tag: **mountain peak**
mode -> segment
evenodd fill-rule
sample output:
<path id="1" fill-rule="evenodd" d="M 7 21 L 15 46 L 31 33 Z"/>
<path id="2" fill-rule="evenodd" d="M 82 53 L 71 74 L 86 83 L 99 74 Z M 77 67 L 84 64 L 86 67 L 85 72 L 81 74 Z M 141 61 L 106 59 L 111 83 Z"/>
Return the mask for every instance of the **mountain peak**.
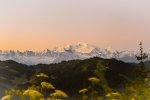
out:
<path id="1" fill-rule="evenodd" d="M 68 50 L 73 52 L 84 53 L 90 53 L 93 49 L 94 51 L 95 47 L 86 43 L 80 42 L 74 45 L 68 45 L 63 49 Z"/>
<path id="2" fill-rule="evenodd" d="M 80 46 L 87 47 L 89 44 L 82 42 L 81 42 L 76 43 Z"/>

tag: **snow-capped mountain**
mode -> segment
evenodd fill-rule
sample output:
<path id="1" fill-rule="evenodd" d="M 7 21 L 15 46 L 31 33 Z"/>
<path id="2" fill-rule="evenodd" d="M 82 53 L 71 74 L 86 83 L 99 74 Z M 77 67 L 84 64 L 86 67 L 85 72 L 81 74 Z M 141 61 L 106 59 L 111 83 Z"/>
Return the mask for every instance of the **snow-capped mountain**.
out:
<path id="1" fill-rule="evenodd" d="M 47 50 L 35 52 L 33 51 L 25 51 L 23 52 L 10 50 L 8 51 L 0 51 L 0 60 L 4 61 L 5 60 L 13 60 L 17 62 L 29 65 L 44 64 L 58 63 L 62 61 L 66 61 L 70 60 L 81 59 L 83 59 L 81 60 L 94 57 L 109 58 L 115 58 L 119 60 L 121 60 L 127 62 L 136 62 L 135 55 L 138 54 L 134 51 L 118 51 L 109 49 L 105 49 L 99 48 L 95 46 L 84 43 L 77 43 L 79 44 L 72 45 L 68 45 L 65 47 L 56 47 L 52 50 L 47 49 Z"/>

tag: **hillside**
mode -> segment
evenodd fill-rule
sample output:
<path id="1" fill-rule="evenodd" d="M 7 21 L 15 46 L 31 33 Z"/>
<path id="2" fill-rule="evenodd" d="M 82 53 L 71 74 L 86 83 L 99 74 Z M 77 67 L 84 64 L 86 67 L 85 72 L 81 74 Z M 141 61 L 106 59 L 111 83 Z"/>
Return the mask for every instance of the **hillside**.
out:
<path id="1" fill-rule="evenodd" d="M 76 94 L 78 90 L 82 88 L 85 84 L 83 84 L 87 82 L 87 78 L 93 76 L 92 70 L 94 70 L 97 63 L 99 62 L 103 62 L 104 65 L 108 68 L 105 74 L 105 76 L 109 84 L 112 88 L 121 88 L 122 84 L 123 85 L 125 78 L 121 76 L 124 75 L 130 78 L 133 78 L 133 71 L 136 67 L 136 65 L 135 64 L 125 63 L 124 62 L 113 59 L 104 59 L 95 57 L 95 58 L 88 59 L 84 60 L 79 60 L 65 61 L 58 64 L 51 64 L 47 65 L 45 64 L 41 64 L 34 66 L 29 66 L 12 61 L 11 60 L 7 61 L 1 61 L 0 64 L 0 89 L 2 90 L 12 88 L 25 88 L 31 84 L 27 80 L 37 73 L 41 73 L 41 72 L 45 73 L 51 78 L 50 82 L 54 84 L 54 86 L 60 89 L 65 91 L 70 94 Z M 86 66 L 87 70 L 85 72 L 84 70 Z"/>

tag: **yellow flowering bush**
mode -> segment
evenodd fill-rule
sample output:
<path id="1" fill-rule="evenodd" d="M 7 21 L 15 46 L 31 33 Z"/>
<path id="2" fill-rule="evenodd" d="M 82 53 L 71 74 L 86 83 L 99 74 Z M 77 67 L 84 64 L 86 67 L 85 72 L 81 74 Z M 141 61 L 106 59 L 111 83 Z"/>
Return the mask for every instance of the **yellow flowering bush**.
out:
<path id="1" fill-rule="evenodd" d="M 106 96 L 107 97 L 110 99 L 120 99 L 121 98 L 121 94 L 118 92 L 113 92 L 111 93 L 107 93 Z"/>
<path id="2" fill-rule="evenodd" d="M 41 84 L 42 88 L 51 89 L 55 89 L 55 87 L 50 83 L 46 82 L 42 82 Z"/>
<path id="3" fill-rule="evenodd" d="M 7 95 L 3 97 L 2 96 L 1 100 L 12 100 L 13 95 L 12 97 L 12 95 Z"/>
<path id="4" fill-rule="evenodd" d="M 40 98 L 39 100 L 46 100 L 44 98 Z"/>
<path id="5" fill-rule="evenodd" d="M 6 94 L 4 95 L 6 95 L 10 94 L 9 93 L 8 89 L 7 91 L 6 89 L 4 93 Z"/>
<path id="6" fill-rule="evenodd" d="M 66 93 L 61 90 L 55 90 L 55 92 L 49 95 L 54 99 L 56 99 L 67 98 L 68 96 Z"/>
<path id="7" fill-rule="evenodd" d="M 145 78 L 144 81 L 146 82 L 150 82 L 150 79 L 149 78 Z"/>
<path id="8" fill-rule="evenodd" d="M 91 83 L 96 84 L 100 82 L 100 80 L 99 79 L 95 77 L 90 77 L 92 78 L 88 78 L 88 81 L 93 82 Z"/>
<path id="9" fill-rule="evenodd" d="M 42 73 L 39 74 L 35 76 L 38 78 L 49 78 L 46 74 Z"/>
<path id="10" fill-rule="evenodd" d="M 80 94 L 84 94 L 89 91 L 88 90 L 88 89 L 84 88 L 85 89 L 81 89 L 79 92 Z"/>
<path id="11" fill-rule="evenodd" d="M 35 90 L 30 89 L 26 89 L 28 90 L 24 91 L 23 95 L 26 96 L 28 96 L 34 100 L 34 99 L 38 98 L 43 97 L 43 96 L 44 95 L 39 92 Z"/>
<path id="12" fill-rule="evenodd" d="M 88 97 L 86 93 L 88 92 L 88 89 L 84 88 L 80 90 L 79 89 L 79 94 L 82 94 L 82 100 L 87 100 Z"/>

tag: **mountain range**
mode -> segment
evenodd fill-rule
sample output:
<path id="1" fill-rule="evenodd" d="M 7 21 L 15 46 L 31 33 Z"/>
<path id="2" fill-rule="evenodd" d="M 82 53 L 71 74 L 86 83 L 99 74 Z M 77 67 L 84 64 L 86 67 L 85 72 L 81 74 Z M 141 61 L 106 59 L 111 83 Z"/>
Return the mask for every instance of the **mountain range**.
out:
<path id="1" fill-rule="evenodd" d="M 123 51 L 119 51 L 108 48 L 104 49 L 98 47 L 93 45 L 91 45 L 84 43 L 78 43 L 74 45 L 68 45 L 64 47 L 55 47 L 55 48 L 51 50 L 49 49 L 42 51 L 29 51 L 29 50 L 21 52 L 22 51 L 16 51 L 12 50 L 2 51 L 1 49 L 0 54 L 0 60 L 3 61 L 7 60 L 11 60 L 24 64 L 30 65 L 45 64 L 59 63 L 63 61 L 75 60 L 79 59 L 80 60 L 88 59 L 89 58 L 98 57 L 106 59 L 114 58 L 118 60 L 120 60 L 126 62 L 137 62 L 136 58 L 135 60 L 135 55 L 139 54 L 135 51 L 126 51 L 128 50 Z M 150 60 L 150 58 L 147 59 Z"/>

